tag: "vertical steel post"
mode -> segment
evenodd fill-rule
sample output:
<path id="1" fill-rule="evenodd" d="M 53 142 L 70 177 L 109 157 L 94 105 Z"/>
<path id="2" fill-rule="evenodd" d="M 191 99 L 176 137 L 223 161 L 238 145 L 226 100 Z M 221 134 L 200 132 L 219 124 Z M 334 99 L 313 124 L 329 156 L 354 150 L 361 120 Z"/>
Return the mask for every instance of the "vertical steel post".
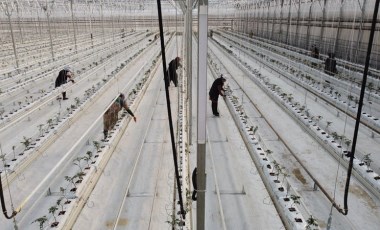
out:
<path id="1" fill-rule="evenodd" d="M 334 53 L 336 57 L 338 55 L 336 55 L 338 50 L 339 44 L 339 39 L 341 32 L 342 17 L 343 11 L 343 6 L 344 0 L 341 0 L 339 15 L 339 20 L 337 28 L 337 32 L 334 44 Z"/>
<path id="2" fill-rule="evenodd" d="M 301 0 L 298 0 L 298 10 L 297 14 L 296 29 L 296 37 L 295 35 L 296 40 L 295 42 L 296 46 L 300 47 L 298 46 L 300 46 L 299 42 L 300 40 L 299 35 L 299 31 L 300 25 L 299 27 L 300 22 L 299 24 L 300 19 L 300 15 L 301 9 L 300 11 L 301 5 Z"/>
<path id="3" fill-rule="evenodd" d="M 324 29 L 325 25 L 326 13 L 326 8 L 327 0 L 324 0 L 323 11 L 322 16 L 321 29 L 319 41 L 319 46 L 322 47 L 326 47 L 323 44 Z M 330 50 L 330 46 L 329 48 L 328 50 Z M 326 50 L 324 51 L 325 53 L 326 51 Z"/>
<path id="4" fill-rule="evenodd" d="M 359 29 L 356 41 L 356 45 L 354 49 L 354 59 L 351 61 L 358 62 L 359 59 L 358 54 L 360 49 L 363 33 L 362 34 L 363 27 L 363 23 L 365 10 L 366 0 L 364 0 L 362 4 L 363 4 L 361 8 L 361 12 L 360 21 Z"/>
<path id="5" fill-rule="evenodd" d="M 287 23 L 286 38 L 286 44 L 289 45 L 289 32 L 290 28 L 291 14 L 291 8 L 292 4 L 291 6 L 291 1 L 289 1 L 289 5 L 288 16 Z"/>
<path id="6" fill-rule="evenodd" d="M 193 0 L 187 0 L 187 19 L 186 24 L 187 30 L 186 28 L 187 33 L 185 34 L 187 35 L 186 42 L 187 44 L 186 49 L 187 47 L 186 59 L 187 65 L 186 63 L 187 71 L 187 81 L 188 85 L 187 92 L 189 111 L 188 118 L 189 116 L 189 143 L 191 146 L 192 142 L 192 4 Z"/>
<path id="7" fill-rule="evenodd" d="M 71 0 L 70 2 L 71 14 L 72 23 L 74 35 L 75 53 L 76 52 L 77 54 L 77 46 L 76 31 L 74 19 L 73 5 L 73 1 L 75 0 Z"/>
<path id="8" fill-rule="evenodd" d="M 5 4 L 5 8 L 2 4 L 3 10 L 4 10 L 6 15 L 8 18 L 9 25 L 11 32 L 11 36 L 13 48 L 15 58 L 16 66 L 17 70 L 19 67 L 19 61 L 18 59 L 16 46 L 15 42 L 13 29 L 12 25 L 11 18 L 12 13 L 9 11 L 9 7 L 7 1 Z"/>
<path id="9" fill-rule="evenodd" d="M 197 185 L 198 189 L 197 202 L 197 230 L 205 230 L 205 202 L 206 180 L 206 174 L 205 170 L 206 162 L 206 120 L 207 89 L 207 52 L 208 46 L 207 42 L 208 16 L 208 0 L 200 0 L 198 7 L 198 77 L 198 102 L 197 139 Z"/>
<path id="10" fill-rule="evenodd" d="M 306 47 L 303 48 L 308 49 L 309 49 L 310 43 L 310 36 L 311 20 L 311 11 L 314 1 L 312 1 L 311 5 L 310 3 L 309 12 L 308 21 L 307 28 L 306 43 Z M 319 44 L 319 47 L 321 47 L 321 44 Z"/>

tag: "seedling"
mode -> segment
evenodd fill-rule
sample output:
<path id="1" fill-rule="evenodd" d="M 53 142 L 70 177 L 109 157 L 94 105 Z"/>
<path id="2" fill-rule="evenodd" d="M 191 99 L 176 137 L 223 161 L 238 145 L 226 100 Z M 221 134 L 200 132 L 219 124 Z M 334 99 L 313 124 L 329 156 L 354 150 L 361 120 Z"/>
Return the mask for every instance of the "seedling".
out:
<path id="1" fill-rule="evenodd" d="M 300 204 L 300 196 L 294 195 L 293 194 L 289 197 L 291 198 L 293 202 L 291 206 L 292 208 L 294 204 Z"/>
<path id="2" fill-rule="evenodd" d="M 53 206 L 49 208 L 49 213 L 51 213 L 54 219 L 54 222 L 57 222 L 56 218 L 55 213 L 58 209 L 57 206 Z"/>
<path id="3" fill-rule="evenodd" d="M 77 158 L 73 160 L 74 165 L 77 165 L 79 168 L 81 173 L 83 171 L 81 166 L 80 161 L 84 158 L 80 157 L 77 157 Z"/>
<path id="4" fill-rule="evenodd" d="M 24 136 L 23 139 L 24 137 L 24 141 L 20 142 L 21 143 L 25 146 L 25 149 L 26 151 L 31 143 L 31 138 L 28 138 Z"/>
<path id="5" fill-rule="evenodd" d="M 63 203 L 63 197 L 62 197 L 58 199 L 57 202 L 57 206 L 60 206 L 61 207 L 61 211 L 57 214 L 59 215 L 57 216 L 62 215 L 66 212 L 63 210 L 64 201 Z"/>
<path id="6" fill-rule="evenodd" d="M 327 121 L 326 124 L 326 130 L 327 132 L 332 123 L 331 121 Z"/>
<path id="7" fill-rule="evenodd" d="M 80 101 L 79 97 L 75 97 L 77 98 L 74 98 L 75 102 L 75 104 L 78 108 L 79 107 Z"/>
<path id="8" fill-rule="evenodd" d="M 367 155 L 366 153 L 362 159 L 362 161 L 367 167 L 368 170 L 370 166 L 370 165 L 373 161 L 370 157 L 371 153 L 368 153 Z"/>
<path id="9" fill-rule="evenodd" d="M 41 137 L 45 136 L 43 134 L 44 131 L 43 128 L 43 124 L 42 124 L 38 125 L 38 126 L 40 134 L 40 138 Z"/>
<path id="10" fill-rule="evenodd" d="M 347 148 L 349 148 L 351 144 L 351 140 L 350 140 L 346 138 L 345 137 L 344 143 L 346 144 Z"/>
<path id="11" fill-rule="evenodd" d="M 15 150 L 16 146 L 13 145 L 12 148 L 14 158 L 11 160 L 14 161 L 16 160 Z"/>
<path id="12" fill-rule="evenodd" d="M 97 141 L 93 141 L 93 144 L 97 151 L 98 152 L 100 152 L 100 143 Z"/>
<path id="13" fill-rule="evenodd" d="M 53 118 L 52 120 L 51 118 L 47 120 L 48 129 L 52 127 L 53 125 Z"/>
<path id="14" fill-rule="evenodd" d="M 90 163 L 88 163 L 92 161 L 92 159 L 93 155 L 91 151 L 87 151 L 86 154 L 87 155 L 82 158 L 86 161 L 87 165 L 87 167 L 90 168 Z"/>
<path id="15" fill-rule="evenodd" d="M 307 221 L 307 224 L 305 228 L 305 229 L 310 230 L 314 229 L 313 226 L 316 227 L 318 226 L 318 224 L 315 218 L 314 219 L 312 215 L 307 219 L 306 223 Z"/>
<path id="16" fill-rule="evenodd" d="M 72 177 L 68 176 L 66 176 L 64 177 L 66 181 L 67 181 L 73 184 L 74 188 L 73 190 L 76 190 L 76 185 L 74 181 L 76 177 L 76 175 Z"/>
<path id="17" fill-rule="evenodd" d="M 46 216 L 42 216 L 44 217 L 41 217 L 33 221 L 32 223 L 39 223 L 40 230 L 43 230 L 44 228 L 44 223 L 48 221 L 46 220 L 48 220 Z"/>

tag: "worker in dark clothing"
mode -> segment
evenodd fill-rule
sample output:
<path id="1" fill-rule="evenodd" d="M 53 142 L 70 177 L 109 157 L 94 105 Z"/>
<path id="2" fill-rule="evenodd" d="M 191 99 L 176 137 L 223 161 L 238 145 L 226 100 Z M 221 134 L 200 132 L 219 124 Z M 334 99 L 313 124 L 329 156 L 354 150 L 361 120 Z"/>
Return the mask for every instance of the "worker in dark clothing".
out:
<path id="1" fill-rule="evenodd" d="M 209 94 L 209 99 L 211 100 L 212 104 L 212 111 L 215 116 L 219 116 L 218 107 L 218 99 L 219 95 L 224 96 L 225 96 L 225 91 L 223 88 L 224 82 L 226 82 L 226 80 L 221 74 L 220 78 L 217 78 L 213 83 L 210 89 Z"/>
<path id="2" fill-rule="evenodd" d="M 64 69 L 60 71 L 58 77 L 56 79 L 55 84 L 55 88 L 57 88 L 64 84 L 65 84 L 69 81 L 72 81 L 70 82 L 74 83 L 73 77 L 74 75 L 72 70 L 68 67 L 64 67 Z M 67 100 L 66 93 L 64 90 L 62 93 L 63 100 Z"/>
<path id="3" fill-rule="evenodd" d="M 312 57 L 318 59 L 319 59 L 319 49 L 314 45 L 312 45 L 311 54 Z"/>
<path id="4" fill-rule="evenodd" d="M 325 73 L 332 76 L 336 74 L 337 73 L 336 62 L 335 58 L 333 53 L 328 53 L 328 57 L 325 61 Z"/>
<path id="5" fill-rule="evenodd" d="M 196 167 L 193 171 L 192 176 L 192 181 L 194 190 L 193 191 L 192 196 L 192 200 L 195 201 L 197 200 L 197 169 Z"/>
<path id="6" fill-rule="evenodd" d="M 165 80 L 164 78 L 166 87 L 169 87 L 171 80 L 174 84 L 176 88 L 178 85 L 178 76 L 176 70 L 181 66 L 180 61 L 181 60 L 180 57 L 176 57 L 176 58 L 172 60 L 169 64 L 167 71 L 167 74 L 169 78 L 169 80 L 168 82 L 166 78 Z"/>
<path id="7" fill-rule="evenodd" d="M 104 135 L 104 139 L 106 139 L 108 135 L 108 131 L 112 129 L 116 123 L 118 119 L 118 114 L 122 109 L 123 108 L 132 116 L 135 122 L 137 120 L 135 116 L 131 110 L 129 108 L 126 102 L 124 94 L 121 93 L 118 97 L 107 110 L 104 114 L 103 117 L 104 128 L 103 131 Z"/>

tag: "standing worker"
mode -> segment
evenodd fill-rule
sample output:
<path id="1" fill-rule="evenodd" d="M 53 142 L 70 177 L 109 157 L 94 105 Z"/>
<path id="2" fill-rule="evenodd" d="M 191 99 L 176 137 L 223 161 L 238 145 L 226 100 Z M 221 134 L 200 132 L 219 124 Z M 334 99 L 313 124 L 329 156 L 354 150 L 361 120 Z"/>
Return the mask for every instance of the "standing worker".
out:
<path id="1" fill-rule="evenodd" d="M 224 82 L 226 82 L 226 79 L 224 79 L 222 74 L 219 79 L 218 77 L 213 83 L 210 89 L 209 94 L 209 98 L 211 101 L 212 107 L 212 111 L 215 116 L 219 116 L 218 107 L 218 99 L 219 95 L 223 96 L 224 98 L 225 94 L 225 90 L 223 88 Z"/>
<path id="2" fill-rule="evenodd" d="M 64 67 L 64 69 L 60 71 L 58 77 L 56 79 L 55 84 L 55 88 L 59 87 L 64 84 L 65 84 L 69 81 L 72 81 L 70 82 L 75 83 L 73 79 L 74 75 L 73 71 L 68 67 Z M 68 98 L 66 96 L 66 91 L 63 91 L 62 94 L 63 100 L 67 100 Z M 60 99 L 59 97 L 58 99 Z"/>
<path id="3" fill-rule="evenodd" d="M 169 81 L 168 81 L 165 79 L 164 78 L 166 87 L 169 87 L 170 83 L 170 81 L 174 81 L 173 82 L 176 88 L 178 85 L 178 76 L 176 72 L 177 69 L 181 66 L 180 63 L 181 58 L 179 57 L 177 57 L 171 61 L 170 62 L 167 70 L 167 74 L 169 78 Z"/>
<path id="4" fill-rule="evenodd" d="M 121 93 L 104 114 L 103 117 L 104 132 L 103 130 L 104 137 L 104 141 L 106 139 L 108 135 L 108 131 L 112 129 L 116 123 L 118 119 L 118 115 L 119 111 L 123 108 L 132 116 L 135 122 L 137 120 L 135 116 L 131 110 L 129 108 L 126 102 L 124 94 Z"/>
<path id="5" fill-rule="evenodd" d="M 317 45 L 312 45 L 311 54 L 312 57 L 318 59 L 319 59 L 319 49 L 315 46 Z"/>
<path id="6" fill-rule="evenodd" d="M 332 76 L 336 74 L 337 73 L 336 62 L 335 58 L 333 53 L 328 53 L 328 57 L 325 61 L 325 73 L 327 73 L 327 74 Z"/>

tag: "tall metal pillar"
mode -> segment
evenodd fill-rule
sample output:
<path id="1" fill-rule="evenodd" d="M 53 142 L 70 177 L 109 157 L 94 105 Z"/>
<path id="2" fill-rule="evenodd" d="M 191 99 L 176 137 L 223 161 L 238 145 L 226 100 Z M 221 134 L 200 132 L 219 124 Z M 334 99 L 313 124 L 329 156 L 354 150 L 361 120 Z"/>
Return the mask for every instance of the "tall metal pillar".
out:
<path id="1" fill-rule="evenodd" d="M 279 42 L 281 42 L 282 44 L 283 40 L 282 40 L 283 38 L 283 34 L 282 36 L 283 32 L 282 27 L 283 11 L 283 6 L 284 0 L 281 0 L 280 16 L 280 29 L 279 34 L 280 38 Z"/>
<path id="2" fill-rule="evenodd" d="M 49 39 L 50 43 L 50 47 L 52 58 L 52 60 L 55 60 L 54 53 L 53 40 L 52 42 L 51 28 L 50 21 L 51 7 L 50 9 L 48 4 L 47 2 L 46 7 L 43 7 L 43 9 L 45 12 L 47 17 L 48 27 Z"/>
<path id="3" fill-rule="evenodd" d="M 344 0 L 341 0 L 341 2 L 339 14 L 339 20 L 337 28 L 337 32 L 334 44 L 334 52 L 335 56 L 338 50 L 339 44 L 340 39 L 339 41 L 339 39 L 341 31 L 342 18 L 343 8 L 343 4 Z"/>
<path id="4" fill-rule="evenodd" d="M 71 0 L 70 2 L 71 14 L 72 23 L 74 35 L 75 53 L 76 51 L 77 53 L 77 46 L 76 31 L 74 19 L 73 5 L 73 1 L 75 0 Z"/>
<path id="5" fill-rule="evenodd" d="M 311 19 L 311 10 L 314 3 L 314 1 L 312 1 L 312 3 L 310 5 L 309 10 L 309 14 L 307 27 L 306 42 L 306 47 L 303 48 L 308 49 L 309 49 L 310 45 L 310 35 Z M 319 44 L 319 47 L 321 47 L 321 44 Z"/>
<path id="6" fill-rule="evenodd" d="M 272 23 L 270 36 L 270 40 L 273 40 L 273 35 L 275 28 L 275 17 L 276 13 L 275 15 L 276 7 L 276 3 L 274 2 L 275 3 L 271 6 L 275 8 L 272 10 Z"/>
<path id="7" fill-rule="evenodd" d="M 7 16 L 11 33 L 11 36 L 13 48 L 15 58 L 16 66 L 17 70 L 19 67 L 19 61 L 18 59 L 16 46 L 15 42 L 13 29 L 12 24 L 11 18 L 12 12 L 12 7 L 10 10 L 7 2 L 5 2 L 5 4 L 0 6 L 2 7 L 4 11 L 6 16 Z"/>
<path id="8" fill-rule="evenodd" d="M 300 11 L 301 5 L 301 0 L 298 0 L 298 10 L 297 14 L 296 27 L 296 37 L 295 35 L 296 40 L 295 42 L 296 46 L 300 47 L 298 46 L 300 46 L 299 43 L 300 38 L 299 37 L 299 27 L 300 15 L 301 9 Z"/>
<path id="9" fill-rule="evenodd" d="M 266 25 L 266 30 L 267 38 L 270 39 L 271 35 L 270 37 L 269 28 L 269 12 L 270 2 L 269 0 L 267 4 L 266 2 L 267 6 L 267 10 Z"/>
<path id="10" fill-rule="evenodd" d="M 292 4 L 291 6 L 291 1 L 289 1 L 289 5 L 288 16 L 287 23 L 286 38 L 286 44 L 290 44 L 288 43 L 289 41 L 289 36 L 290 24 L 291 12 L 291 8 Z"/>
<path id="11" fill-rule="evenodd" d="M 186 52 L 186 56 L 187 78 L 187 92 L 189 111 L 188 118 L 189 116 L 189 143 L 191 146 L 192 142 L 192 4 L 193 0 L 187 0 L 186 31 Z"/>
<path id="12" fill-rule="evenodd" d="M 256 31 L 256 36 L 259 36 L 259 3 L 255 3 L 255 15 Z"/>
<path id="13" fill-rule="evenodd" d="M 206 173 L 205 171 L 206 161 L 206 103 L 208 102 L 207 97 L 207 51 L 208 47 L 207 43 L 208 15 L 208 0 L 199 0 L 198 11 L 198 81 L 198 102 L 197 139 L 197 187 L 198 191 L 197 200 L 197 230 L 205 230 L 205 202 L 206 180 Z"/>
<path id="14" fill-rule="evenodd" d="M 363 35 L 362 31 L 363 27 L 363 22 L 365 10 L 365 6 L 367 1 L 365 0 L 364 0 L 362 4 L 363 4 L 361 8 L 361 12 L 360 21 L 359 29 L 356 41 L 357 41 L 356 44 L 354 51 L 355 52 L 354 57 L 356 59 L 352 60 L 357 63 L 359 56 L 358 58 L 358 54 L 361 44 L 362 37 Z"/>
<path id="15" fill-rule="evenodd" d="M 324 47 L 323 44 L 324 29 L 325 25 L 326 10 L 326 6 L 327 0 L 324 0 L 323 11 L 322 16 L 321 29 L 319 41 L 319 45 L 320 47 Z"/>

